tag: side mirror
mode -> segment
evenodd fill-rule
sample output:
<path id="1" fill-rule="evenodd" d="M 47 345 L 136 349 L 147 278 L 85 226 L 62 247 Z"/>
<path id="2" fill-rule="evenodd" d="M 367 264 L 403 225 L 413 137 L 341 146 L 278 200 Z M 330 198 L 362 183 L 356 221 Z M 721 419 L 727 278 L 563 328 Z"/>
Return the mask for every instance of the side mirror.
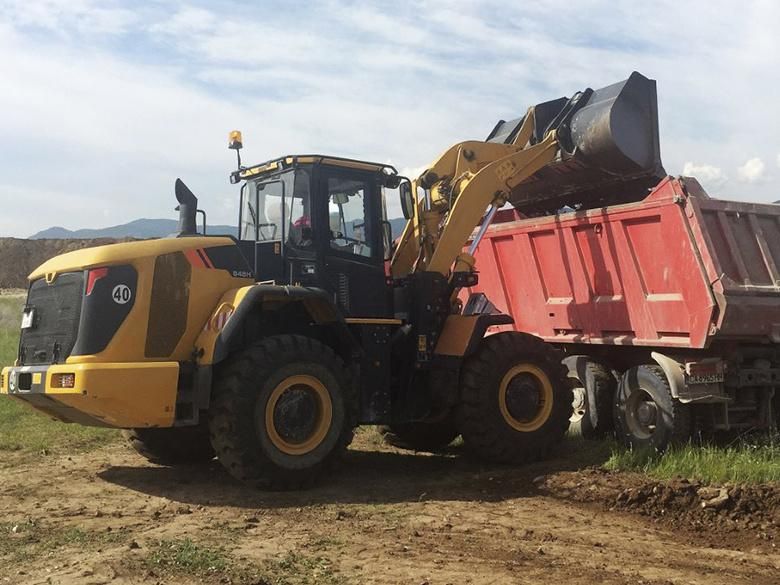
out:
<path id="1" fill-rule="evenodd" d="M 405 180 L 400 183 L 399 188 L 400 200 L 402 211 L 404 218 L 408 220 L 413 218 L 415 214 L 415 202 L 411 187 L 410 181 Z"/>

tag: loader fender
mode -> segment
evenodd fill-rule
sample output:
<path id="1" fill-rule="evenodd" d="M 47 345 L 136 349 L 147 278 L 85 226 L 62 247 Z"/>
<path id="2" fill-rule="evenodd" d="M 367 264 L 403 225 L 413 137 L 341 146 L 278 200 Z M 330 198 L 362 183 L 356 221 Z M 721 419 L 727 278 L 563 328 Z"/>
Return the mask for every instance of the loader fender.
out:
<path id="1" fill-rule="evenodd" d="M 262 311 L 276 311 L 296 305 L 309 322 L 328 330 L 335 343 L 334 351 L 341 354 L 352 352 L 359 347 L 358 342 L 350 332 L 341 313 L 324 290 L 305 287 L 262 284 L 257 284 L 230 290 L 224 294 L 204 326 L 196 342 L 196 351 L 199 356 L 199 366 L 207 366 L 219 363 L 232 353 L 268 335 L 279 333 L 278 331 L 257 331 L 257 326 L 251 319 Z"/>
<path id="2" fill-rule="evenodd" d="M 651 352 L 651 356 L 656 363 L 661 367 L 669 383 L 672 397 L 676 399 L 685 391 L 686 385 L 684 374 L 684 366 L 676 360 L 666 355 L 656 352 Z"/>
<path id="3" fill-rule="evenodd" d="M 480 342 L 485 335 L 489 327 L 497 325 L 508 325 L 514 322 L 511 316 L 504 314 L 477 314 L 473 315 L 452 315 L 448 316 L 435 348 L 434 355 L 464 358 L 474 353 L 478 347 Z"/>

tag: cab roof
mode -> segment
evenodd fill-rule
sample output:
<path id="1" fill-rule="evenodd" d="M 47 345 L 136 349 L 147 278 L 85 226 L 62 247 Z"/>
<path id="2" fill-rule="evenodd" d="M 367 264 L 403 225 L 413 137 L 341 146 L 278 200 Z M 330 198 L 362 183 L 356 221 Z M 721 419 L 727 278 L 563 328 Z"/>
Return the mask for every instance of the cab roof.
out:
<path id="1" fill-rule="evenodd" d="M 379 163 L 341 157 L 313 154 L 289 155 L 248 167 L 245 167 L 231 173 L 230 178 L 231 183 L 235 184 L 241 181 L 253 178 L 294 166 L 298 164 L 324 164 L 391 175 L 398 175 L 397 170 L 391 165 L 384 163 Z"/>

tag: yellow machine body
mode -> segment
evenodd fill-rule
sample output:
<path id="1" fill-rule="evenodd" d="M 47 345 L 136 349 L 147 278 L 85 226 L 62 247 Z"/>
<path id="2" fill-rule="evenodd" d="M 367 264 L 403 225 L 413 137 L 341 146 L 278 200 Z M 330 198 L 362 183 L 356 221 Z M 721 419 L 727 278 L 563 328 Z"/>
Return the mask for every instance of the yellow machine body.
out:
<path id="1" fill-rule="evenodd" d="M 84 249 L 60 255 L 44 263 L 28 276 L 32 283 L 41 279 L 52 285 L 64 274 L 120 265 L 131 266 L 137 274 L 133 306 L 104 349 L 98 353 L 69 356 L 62 363 L 44 366 L 16 365 L 2 369 L 2 393 L 10 395 L 47 414 L 67 422 L 122 428 L 172 426 L 174 422 L 181 362 L 191 359 L 197 338 L 217 333 L 217 328 L 225 324 L 219 321 L 220 301 L 227 290 L 236 289 L 238 296 L 226 297 L 236 303 L 246 285 L 254 283 L 251 278 L 235 276 L 204 261 L 207 250 L 235 245 L 229 237 L 186 237 L 122 243 Z M 164 355 L 149 356 L 147 341 L 153 326 L 153 283 L 158 257 L 180 256 L 189 267 L 189 277 L 186 282 L 170 283 L 186 292 L 186 326 L 176 342 Z M 63 375 L 73 375 L 73 381 L 64 388 L 52 383 Z M 19 387 L 19 377 L 25 377 L 25 390 Z"/>

